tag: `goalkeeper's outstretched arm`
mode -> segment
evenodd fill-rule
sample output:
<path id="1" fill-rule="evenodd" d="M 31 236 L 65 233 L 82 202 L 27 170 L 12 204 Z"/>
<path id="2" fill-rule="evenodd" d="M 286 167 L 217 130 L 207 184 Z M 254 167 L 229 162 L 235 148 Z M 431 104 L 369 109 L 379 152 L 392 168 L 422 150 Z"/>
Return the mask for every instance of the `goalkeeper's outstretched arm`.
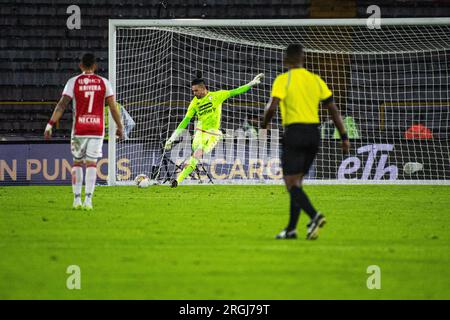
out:
<path id="1" fill-rule="evenodd" d="M 164 146 L 165 150 L 170 150 L 173 144 L 181 134 L 188 125 L 193 116 L 194 116 L 195 112 L 191 107 L 193 105 L 190 105 L 186 114 L 184 118 L 166 142 Z M 245 85 L 229 91 L 229 95 L 227 97 L 223 97 L 224 100 L 230 97 L 233 97 L 240 94 L 247 92 L 252 87 L 260 83 L 262 78 L 263 78 L 264 74 L 260 73 L 251 81 Z M 193 87 L 199 85 L 202 83 L 193 83 Z M 205 94 L 208 92 L 205 88 Z M 195 90 L 194 93 L 195 95 Z"/>
<path id="2" fill-rule="evenodd" d="M 230 97 L 233 97 L 241 94 L 246 92 L 252 88 L 254 86 L 260 83 L 262 78 L 264 77 L 264 73 L 260 73 L 251 81 L 248 83 L 235 89 L 230 90 Z"/>

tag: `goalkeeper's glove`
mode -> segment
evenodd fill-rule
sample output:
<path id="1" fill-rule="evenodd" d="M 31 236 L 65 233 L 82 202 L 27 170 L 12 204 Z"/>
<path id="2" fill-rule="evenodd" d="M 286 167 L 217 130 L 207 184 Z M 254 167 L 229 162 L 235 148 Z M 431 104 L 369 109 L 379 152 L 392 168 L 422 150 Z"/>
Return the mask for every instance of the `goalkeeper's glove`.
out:
<path id="1" fill-rule="evenodd" d="M 55 122 L 54 123 L 51 119 L 47 124 L 44 132 L 44 138 L 46 139 L 50 139 L 52 135 L 52 129 Z"/>
<path id="2" fill-rule="evenodd" d="M 174 142 L 174 140 L 170 138 L 166 141 L 164 148 L 165 150 L 169 150 L 171 149 Z"/>
<path id="3" fill-rule="evenodd" d="M 182 130 L 183 129 L 176 129 L 172 134 L 170 138 L 166 141 L 164 148 L 165 150 L 169 150 L 171 149 L 173 144 L 179 136 L 181 134 Z"/>
<path id="4" fill-rule="evenodd" d="M 261 73 L 256 76 L 255 77 L 252 81 L 250 81 L 247 85 L 253 86 L 258 84 L 262 81 L 260 80 L 265 76 L 263 75 L 265 74 Z"/>

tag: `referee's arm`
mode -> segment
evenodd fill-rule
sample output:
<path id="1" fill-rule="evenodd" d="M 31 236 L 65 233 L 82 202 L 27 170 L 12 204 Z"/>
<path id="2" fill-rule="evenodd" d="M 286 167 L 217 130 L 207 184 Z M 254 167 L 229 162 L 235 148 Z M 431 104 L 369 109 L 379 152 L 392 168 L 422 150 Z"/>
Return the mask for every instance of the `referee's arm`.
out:
<path id="1" fill-rule="evenodd" d="M 265 130 L 273 117 L 278 107 L 281 100 L 280 98 L 272 96 L 269 101 L 266 107 L 263 120 L 261 124 L 261 128 Z"/>
<path id="2" fill-rule="evenodd" d="M 344 153 L 348 152 L 350 148 L 350 144 L 346 131 L 340 112 L 337 107 L 332 97 L 330 97 L 330 98 L 324 101 L 323 100 L 323 104 L 327 109 L 329 114 L 332 118 L 332 119 L 340 134 L 342 142 L 342 149 Z"/>
<path id="3" fill-rule="evenodd" d="M 342 149 L 344 153 L 348 153 L 350 148 L 350 144 L 343 121 L 340 112 L 337 107 L 332 97 L 322 102 L 325 107 L 326 107 L 332 119 L 340 134 L 342 142 Z M 273 117 L 278 107 L 280 102 L 280 98 L 275 97 L 271 97 L 266 107 L 263 120 L 261 124 L 261 129 L 266 129 L 268 125 Z"/>

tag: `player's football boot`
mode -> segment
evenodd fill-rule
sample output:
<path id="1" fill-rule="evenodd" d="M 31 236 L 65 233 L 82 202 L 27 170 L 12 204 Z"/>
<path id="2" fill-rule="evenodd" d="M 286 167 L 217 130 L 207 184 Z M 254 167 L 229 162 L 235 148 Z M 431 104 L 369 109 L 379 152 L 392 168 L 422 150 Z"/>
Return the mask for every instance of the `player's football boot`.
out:
<path id="1" fill-rule="evenodd" d="M 278 235 L 276 235 L 275 239 L 297 239 L 297 231 L 295 229 L 293 230 L 288 231 L 287 229 L 283 229 Z"/>
<path id="2" fill-rule="evenodd" d="M 178 185 L 178 183 L 176 179 L 174 179 L 171 183 L 171 188 L 176 188 Z"/>
<path id="3" fill-rule="evenodd" d="M 92 198 L 87 196 L 85 199 L 83 206 L 83 208 L 84 210 L 89 211 L 93 210 L 92 199 Z"/>
<path id="4" fill-rule="evenodd" d="M 81 196 L 77 195 L 79 196 L 75 196 L 74 199 L 73 204 L 73 208 L 74 210 L 78 210 L 82 209 L 82 205 Z"/>
<path id="5" fill-rule="evenodd" d="M 325 217 L 322 213 L 317 213 L 315 217 L 308 223 L 307 228 L 307 235 L 306 239 L 309 240 L 314 240 L 318 238 L 319 234 L 319 230 L 325 225 L 326 221 Z"/>

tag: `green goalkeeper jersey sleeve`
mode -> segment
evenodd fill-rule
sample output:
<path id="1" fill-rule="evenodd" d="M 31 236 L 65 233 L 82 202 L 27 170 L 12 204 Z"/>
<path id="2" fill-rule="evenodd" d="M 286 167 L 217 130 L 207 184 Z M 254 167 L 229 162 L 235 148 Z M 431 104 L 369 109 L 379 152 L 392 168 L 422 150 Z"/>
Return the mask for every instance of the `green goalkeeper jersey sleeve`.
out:
<path id="1" fill-rule="evenodd" d="M 185 116 L 181 122 L 176 129 L 176 131 L 180 131 L 186 128 L 188 125 L 193 116 L 196 114 L 196 111 L 194 107 L 194 100 L 192 100 L 188 108 L 187 112 Z"/>
<path id="2" fill-rule="evenodd" d="M 177 129 L 185 129 L 194 115 L 197 116 L 196 128 L 199 129 L 212 132 L 216 132 L 220 129 L 222 109 L 222 105 L 225 100 L 247 91 L 252 87 L 245 85 L 232 90 L 222 90 L 208 93 L 205 97 L 199 99 L 196 97 L 193 98 L 188 108 L 186 115 L 180 124 Z"/>
<path id="3" fill-rule="evenodd" d="M 239 95 L 246 92 L 251 89 L 251 86 L 247 84 L 248 85 L 244 85 L 230 91 L 230 97 L 235 97 L 233 96 Z"/>

